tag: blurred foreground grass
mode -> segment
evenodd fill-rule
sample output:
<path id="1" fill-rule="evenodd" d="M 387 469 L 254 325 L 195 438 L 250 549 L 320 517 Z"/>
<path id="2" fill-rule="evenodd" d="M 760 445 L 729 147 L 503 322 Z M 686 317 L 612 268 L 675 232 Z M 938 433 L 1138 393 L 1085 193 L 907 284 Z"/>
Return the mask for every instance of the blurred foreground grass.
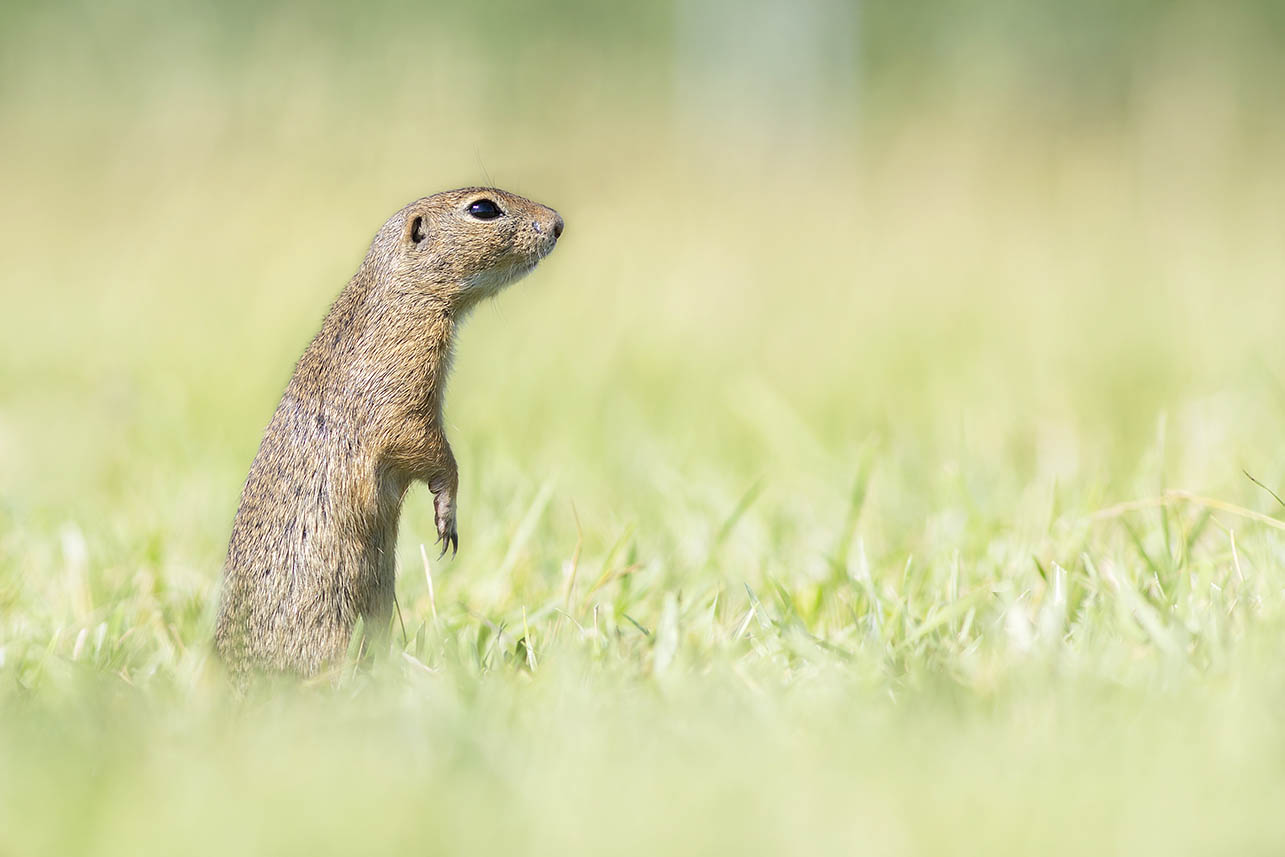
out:
<path id="1" fill-rule="evenodd" d="M 778 122 L 775 105 L 709 81 L 672 46 L 663 14 L 620 23 L 585 8 L 580 39 L 527 19 L 434 17 L 400 27 L 398 3 L 305 26 L 306 11 L 205 17 L 192 5 L 155 20 L 133 7 L 8 10 L 0 225 L 0 852 L 18 854 L 517 849 L 547 853 L 1139 853 L 1273 852 L 1282 840 L 1285 736 L 1275 712 L 1285 690 L 1285 509 L 1244 475 L 1284 487 L 1285 158 L 1272 28 L 1228 13 L 1146 14 L 1069 31 L 1058 17 L 1009 22 L 938 2 L 934 41 L 919 14 L 872 6 L 853 76 L 805 93 L 826 109 Z M 479 312 L 463 333 L 448 411 L 463 481 L 460 557 L 424 568 L 433 521 L 427 492 L 414 492 L 403 517 L 395 652 L 335 690 L 281 693 L 238 708 L 204 665 L 218 571 L 240 483 L 292 363 L 384 217 L 418 194 L 488 180 L 559 207 L 569 223 L 562 245 L 537 273 Z M 688 86 L 746 102 L 725 115 L 685 109 Z M 923 65 L 902 69 L 883 34 Z M 517 81 L 542 97 L 513 98 Z"/>

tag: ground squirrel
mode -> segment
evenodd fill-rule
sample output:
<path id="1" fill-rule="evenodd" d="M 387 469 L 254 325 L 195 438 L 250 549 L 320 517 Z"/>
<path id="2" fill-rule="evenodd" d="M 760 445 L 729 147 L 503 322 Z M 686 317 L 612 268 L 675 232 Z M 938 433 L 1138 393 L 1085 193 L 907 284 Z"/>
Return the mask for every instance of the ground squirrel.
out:
<path id="1" fill-rule="evenodd" d="M 553 249 L 564 228 L 561 216 L 550 208 L 495 188 L 464 188 L 420 199 L 393 215 L 377 233 L 362 264 L 331 307 L 320 330 L 302 356 L 264 435 L 245 484 L 229 542 L 214 647 L 234 677 L 243 679 L 254 671 L 315 675 L 343 657 L 359 616 L 376 633 L 387 631 L 393 609 L 396 535 L 403 499 L 412 481 L 423 480 L 434 494 L 437 532 L 442 551 L 459 549 L 456 522 L 457 467 L 442 425 L 443 396 L 456 326 L 472 307 L 530 271 Z"/>

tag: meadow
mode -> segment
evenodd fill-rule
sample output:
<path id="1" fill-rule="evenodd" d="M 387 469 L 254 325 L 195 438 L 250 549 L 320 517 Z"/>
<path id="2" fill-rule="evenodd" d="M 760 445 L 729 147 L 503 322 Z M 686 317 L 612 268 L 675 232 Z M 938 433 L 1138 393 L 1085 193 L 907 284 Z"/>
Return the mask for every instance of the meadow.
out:
<path id="1" fill-rule="evenodd" d="M 1272 4 L 1086 4 L 1083 20 L 1044 2 L 1021 14 L 998 3 L 846 4 L 817 0 L 778 20 L 764 2 L 737 39 L 718 2 L 609 11 L 591 4 L 498 4 L 470 13 L 391 2 L 365 7 L 13 4 L 0 40 L 0 854 L 287 853 L 1010 854 L 1277 853 L 1285 840 L 1285 663 L 1285 211 L 1285 115 L 1279 90 L 1285 27 Z M 222 557 L 244 474 L 293 364 L 384 218 L 419 194 L 491 182 L 559 208 L 568 225 L 558 249 L 529 277 L 474 314 L 461 337 L 446 413 L 461 473 L 459 557 L 437 560 L 429 492 L 413 489 L 402 518 L 392 651 L 336 682 L 233 700 L 209 657 Z"/>

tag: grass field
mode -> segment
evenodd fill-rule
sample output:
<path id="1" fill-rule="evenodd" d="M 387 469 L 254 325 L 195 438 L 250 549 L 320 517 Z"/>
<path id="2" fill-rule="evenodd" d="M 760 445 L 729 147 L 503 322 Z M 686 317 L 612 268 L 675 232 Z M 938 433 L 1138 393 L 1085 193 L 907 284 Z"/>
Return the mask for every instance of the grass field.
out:
<path id="1" fill-rule="evenodd" d="M 1146 43 L 1098 41 L 1034 79 L 1023 51 L 1062 41 L 996 36 L 980 17 L 951 54 L 911 75 L 890 59 L 796 98 L 727 88 L 698 64 L 669 63 L 664 18 L 613 23 L 586 5 L 576 40 L 514 3 L 485 19 L 399 26 L 400 4 L 311 21 L 301 7 L 249 22 L 184 5 L 154 18 L 141 6 L 10 9 L 0 99 L 0 610 L 0 855 L 186 853 L 905 854 L 1271 854 L 1285 848 L 1285 662 L 1285 466 L 1285 115 L 1274 87 L 1281 33 L 1252 15 L 1145 19 Z M 459 557 L 435 560 L 431 496 L 417 487 L 403 514 L 393 651 L 331 688 L 283 689 L 238 705 L 207 662 L 218 576 L 242 478 L 295 360 L 385 217 L 421 193 L 488 180 L 560 208 L 568 231 L 541 269 L 472 317 L 460 343 L 447 414 L 462 478 Z M 690 91 L 717 94 L 727 113 L 691 108 Z"/>

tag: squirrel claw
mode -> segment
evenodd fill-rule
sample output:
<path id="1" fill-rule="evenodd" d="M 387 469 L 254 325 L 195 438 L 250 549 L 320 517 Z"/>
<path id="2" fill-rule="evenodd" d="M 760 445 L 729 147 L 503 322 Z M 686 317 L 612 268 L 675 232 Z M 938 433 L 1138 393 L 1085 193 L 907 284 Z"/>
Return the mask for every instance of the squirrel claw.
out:
<path id="1" fill-rule="evenodd" d="M 449 548 L 452 553 L 452 559 L 458 554 L 458 534 L 455 532 L 449 532 L 443 531 L 435 542 L 442 545 L 438 560 L 444 557 Z"/>

